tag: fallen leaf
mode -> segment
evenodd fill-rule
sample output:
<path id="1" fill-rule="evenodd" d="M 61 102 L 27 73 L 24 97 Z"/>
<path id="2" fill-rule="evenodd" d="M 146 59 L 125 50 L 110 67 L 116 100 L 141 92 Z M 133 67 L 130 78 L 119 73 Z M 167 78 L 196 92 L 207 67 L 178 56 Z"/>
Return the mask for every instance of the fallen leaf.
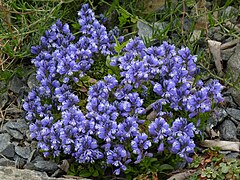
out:
<path id="1" fill-rule="evenodd" d="M 165 5 L 165 0 L 144 0 L 144 5 L 146 9 L 147 12 L 149 13 L 154 12 L 161 8 L 161 7 Z"/>
<path id="2" fill-rule="evenodd" d="M 210 51 L 213 56 L 213 57 L 215 64 L 217 70 L 219 75 L 223 75 L 223 70 L 222 72 L 223 67 L 222 66 L 221 51 L 220 52 L 221 48 L 221 42 L 216 41 L 212 40 L 208 40 L 208 44 Z"/>

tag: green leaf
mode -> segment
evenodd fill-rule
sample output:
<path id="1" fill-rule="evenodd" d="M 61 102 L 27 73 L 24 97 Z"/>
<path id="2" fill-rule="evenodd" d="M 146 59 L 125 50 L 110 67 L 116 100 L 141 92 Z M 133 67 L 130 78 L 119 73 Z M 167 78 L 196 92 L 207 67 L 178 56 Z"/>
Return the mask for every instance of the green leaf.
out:
<path id="1" fill-rule="evenodd" d="M 107 16 L 111 14 L 110 13 L 114 10 L 117 9 L 119 5 L 119 1 L 118 0 L 114 0 L 111 4 L 111 6 L 108 11 L 107 14 Z"/>
<path id="2" fill-rule="evenodd" d="M 164 164 L 162 165 L 158 168 L 159 172 L 168 171 L 175 169 L 173 168 L 174 167 L 168 164 Z"/>
<path id="3" fill-rule="evenodd" d="M 229 172 L 230 167 L 228 166 L 224 163 L 220 163 L 222 173 L 226 174 L 227 173 Z"/>
<path id="4" fill-rule="evenodd" d="M 94 173 L 95 170 L 94 169 L 91 165 L 89 168 L 89 172 Z"/>
<path id="5" fill-rule="evenodd" d="M 79 30 L 80 28 L 80 24 L 79 23 L 76 23 L 72 24 L 72 26 L 75 30 Z"/>
<path id="6" fill-rule="evenodd" d="M 92 175 L 94 177 L 98 177 L 99 175 L 98 169 L 97 171 L 96 169 Z"/>
<path id="7" fill-rule="evenodd" d="M 131 17 L 131 22 L 133 23 L 137 23 L 138 19 L 137 15 L 136 17 Z"/>
<path id="8" fill-rule="evenodd" d="M 79 176 L 84 177 L 89 177 L 93 174 L 92 173 L 85 169 L 84 169 L 80 171 Z"/>
<path id="9" fill-rule="evenodd" d="M 117 38 L 115 36 L 114 38 L 116 42 L 116 46 L 114 48 L 118 54 L 120 54 L 122 49 L 128 44 L 130 40 L 126 41 L 121 44 L 119 42 Z"/>
<path id="10" fill-rule="evenodd" d="M 125 25 L 128 21 L 128 19 L 122 16 L 121 16 L 117 19 L 119 19 L 119 26 L 121 27 Z"/>

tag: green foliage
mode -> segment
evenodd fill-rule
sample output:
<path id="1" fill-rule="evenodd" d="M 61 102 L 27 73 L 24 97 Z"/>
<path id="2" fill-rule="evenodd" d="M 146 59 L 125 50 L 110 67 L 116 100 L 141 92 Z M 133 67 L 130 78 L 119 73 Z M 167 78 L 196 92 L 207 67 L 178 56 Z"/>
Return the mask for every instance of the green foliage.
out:
<path id="1" fill-rule="evenodd" d="M 21 59 L 27 59 L 31 57 L 31 46 L 38 44 L 39 41 L 45 30 L 49 28 L 57 19 L 67 20 L 70 22 L 76 19 L 77 15 L 77 11 L 82 4 L 75 0 L 69 1 L 49 1 L 45 0 L 41 1 L 31 0 L 3 0 L 0 9 L 1 9 L 0 14 L 0 45 L 1 59 L 7 59 L 1 64 L 6 68 L 10 67 L 14 61 Z"/>
<path id="2" fill-rule="evenodd" d="M 203 155 L 196 157 L 194 161 L 193 161 L 189 167 L 194 168 L 198 170 L 192 175 L 191 174 L 190 180 L 205 179 L 222 180 L 226 179 L 237 180 L 240 178 L 240 161 L 236 159 L 228 160 L 224 160 L 224 155 L 219 153 L 219 149 L 217 148 L 211 148 L 203 151 Z"/>
<path id="3" fill-rule="evenodd" d="M 105 171 L 106 167 L 105 169 L 104 166 L 99 165 L 102 163 L 88 164 L 79 165 L 78 163 L 77 163 L 71 163 L 67 174 L 69 175 L 78 176 L 86 178 L 93 177 L 91 178 L 104 179 Z"/>
<path id="4" fill-rule="evenodd" d="M 153 173 L 157 173 L 159 177 L 165 177 L 166 179 L 166 173 L 171 171 L 175 168 L 172 165 L 168 164 L 164 164 L 163 161 L 156 158 L 145 157 L 139 164 L 134 165 L 130 164 L 131 165 L 127 166 L 127 170 L 125 171 L 126 177 L 126 179 L 130 179 L 129 180 L 134 178 L 138 179 L 138 177 L 144 174 L 150 177 Z"/>

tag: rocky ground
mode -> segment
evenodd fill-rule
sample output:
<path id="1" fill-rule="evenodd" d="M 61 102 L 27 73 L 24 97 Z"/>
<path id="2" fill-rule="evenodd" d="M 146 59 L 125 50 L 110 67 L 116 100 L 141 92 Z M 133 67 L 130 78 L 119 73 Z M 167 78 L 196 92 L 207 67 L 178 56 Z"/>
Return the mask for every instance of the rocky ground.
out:
<path id="1" fill-rule="evenodd" d="M 0 89 L 5 89 L 4 93 L 0 93 L 0 175 L 0 179 L 11 180 L 29 179 L 34 180 L 53 180 L 62 177 L 65 173 L 62 164 L 58 164 L 50 160 L 44 159 L 37 149 L 37 142 L 30 139 L 28 129 L 28 123 L 24 118 L 24 113 L 22 109 L 22 105 L 24 97 L 27 93 L 36 83 L 34 76 L 34 73 L 25 73 L 30 74 L 21 78 L 14 74 L 7 85 L 4 81 L 0 81 Z M 222 146 L 223 151 L 220 151 L 228 158 L 239 158 L 240 146 L 240 91 L 233 88 L 233 87 L 229 87 L 224 90 L 224 103 L 217 107 L 213 116 L 209 119 L 205 133 L 206 139 L 213 140 L 210 142 L 220 142 L 219 146 Z M 222 68 L 225 72 L 230 71 L 237 80 L 240 73 L 240 42 L 239 38 L 227 38 L 222 35 L 220 27 L 216 27 L 209 30 L 211 40 L 220 45 L 218 50 L 223 67 Z M 140 35 L 144 35 L 144 27 L 148 33 L 150 28 L 142 24 L 137 24 L 141 30 Z M 226 148 L 225 141 L 232 142 L 234 148 Z M 65 176 L 65 179 L 73 179 L 73 177 Z M 209 147 L 210 145 L 206 143 L 201 146 Z M 225 11 L 236 10 L 232 7 Z M 216 66 L 219 59 L 214 59 Z M 239 32 L 240 33 L 239 27 L 235 26 Z M 217 58 L 214 54 L 212 58 Z M 236 23 L 236 19 L 232 23 Z"/>

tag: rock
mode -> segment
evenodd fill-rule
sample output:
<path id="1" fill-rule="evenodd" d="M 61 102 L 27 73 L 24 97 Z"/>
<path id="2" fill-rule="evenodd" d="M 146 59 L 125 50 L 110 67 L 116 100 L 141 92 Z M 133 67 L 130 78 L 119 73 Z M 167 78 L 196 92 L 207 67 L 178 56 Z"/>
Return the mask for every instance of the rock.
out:
<path id="1" fill-rule="evenodd" d="M 31 89 L 35 87 L 36 87 L 37 83 L 38 85 L 38 80 L 36 79 L 36 75 L 37 74 L 33 73 L 28 77 L 27 84 L 30 89 Z"/>
<path id="2" fill-rule="evenodd" d="M 239 152 L 232 152 L 228 154 L 223 157 L 227 160 L 236 160 L 239 156 Z"/>
<path id="3" fill-rule="evenodd" d="M 67 173 L 63 171 L 64 170 L 58 169 L 50 176 L 53 177 L 59 177 L 65 174 Z"/>
<path id="4" fill-rule="evenodd" d="M 23 134 L 22 135 L 19 131 L 8 128 L 6 128 L 6 129 L 8 133 L 9 134 L 14 138 L 18 140 L 23 140 L 24 137 Z"/>
<path id="5" fill-rule="evenodd" d="M 6 127 L 12 129 L 17 130 L 23 134 L 25 134 L 28 129 L 28 126 L 25 120 L 23 119 L 18 119 L 14 121 L 9 121 L 6 123 Z"/>
<path id="6" fill-rule="evenodd" d="M 33 150 L 32 150 L 27 160 L 27 163 L 30 163 L 36 155 L 37 154 L 37 150 L 35 149 Z"/>
<path id="7" fill-rule="evenodd" d="M 58 165 L 54 162 L 50 161 L 37 161 L 33 163 L 32 162 L 28 163 L 23 167 L 27 169 L 35 170 L 43 172 L 48 172 L 46 173 L 51 174 L 53 173 L 58 169 Z"/>
<path id="8" fill-rule="evenodd" d="M 222 34 L 218 32 L 216 33 L 214 33 L 213 38 L 214 40 L 219 41 L 221 42 L 223 39 L 224 38 Z"/>
<path id="9" fill-rule="evenodd" d="M 44 158 L 40 155 L 39 154 L 34 158 L 35 159 L 30 162 L 34 163 L 38 161 L 44 161 Z"/>
<path id="10" fill-rule="evenodd" d="M 29 158 L 31 154 L 31 150 L 30 147 L 26 147 L 16 146 L 15 149 L 16 154 L 25 159 L 28 159 Z"/>
<path id="11" fill-rule="evenodd" d="M 8 97 L 8 93 L 5 92 L 5 93 L 0 94 L 0 108 L 2 109 L 7 103 L 9 99 Z"/>
<path id="12" fill-rule="evenodd" d="M 237 127 L 237 136 L 240 141 L 240 123 Z"/>
<path id="13" fill-rule="evenodd" d="M 240 122 L 240 110 L 233 108 L 226 108 L 226 112 L 232 117 Z"/>
<path id="14" fill-rule="evenodd" d="M 238 141 L 237 138 L 237 129 L 234 123 L 230 120 L 226 120 L 219 126 L 218 130 L 219 128 L 221 138 L 224 140 L 233 141 Z"/>
<path id="15" fill-rule="evenodd" d="M 221 11 L 220 12 L 221 17 L 226 20 L 227 19 L 229 19 L 232 23 L 236 23 L 238 17 L 238 13 L 239 13 L 238 9 L 235 8 L 231 6 L 228 6 L 228 7 L 224 9 Z"/>
<path id="16" fill-rule="evenodd" d="M 15 162 L 6 158 L 1 158 L 0 161 L 0 167 L 3 166 L 11 166 L 15 167 Z"/>
<path id="17" fill-rule="evenodd" d="M 240 106 L 240 91 L 239 91 L 236 89 L 232 87 L 230 88 L 229 88 L 227 92 L 230 93 L 233 98 L 234 102 L 239 106 Z"/>
<path id="18" fill-rule="evenodd" d="M 233 54 L 235 50 L 235 47 L 227 49 L 224 50 L 221 50 L 221 56 L 223 61 L 228 61 Z"/>
<path id="19" fill-rule="evenodd" d="M 154 33 L 156 34 L 157 33 L 162 30 L 166 27 L 166 23 L 164 22 L 161 23 L 157 22 L 152 25 L 154 27 L 151 27 L 147 24 L 140 21 L 138 21 L 137 24 L 138 30 L 138 34 L 140 37 L 144 37 L 145 38 L 150 39 L 152 38 Z"/>
<path id="20" fill-rule="evenodd" d="M 236 126 L 237 128 L 238 124 L 240 124 L 240 122 L 232 117 L 230 117 L 230 119 Z"/>
<path id="21" fill-rule="evenodd" d="M 17 121 L 9 121 L 4 125 L 4 129 L 13 137 L 16 139 L 20 140 L 24 140 L 23 139 L 26 134 L 26 132 L 28 128 L 28 126 L 25 120 L 23 119 L 17 119 Z"/>
<path id="22" fill-rule="evenodd" d="M 25 169 L 17 169 L 14 167 L 8 167 L 0 166 L 0 179 L 5 180 L 75 180 L 77 179 L 69 178 L 58 178 L 48 177 L 48 175 L 44 172 L 39 172 L 31 170 Z M 85 178 L 80 178 L 79 176 L 78 180 L 88 180 Z"/>
<path id="23" fill-rule="evenodd" d="M 15 145 L 11 144 L 7 144 L 9 145 L 0 153 L 3 155 L 8 158 L 13 158 L 15 154 Z"/>
<path id="24" fill-rule="evenodd" d="M 234 101 L 232 96 L 230 95 L 223 97 L 224 99 L 224 103 L 226 107 L 237 108 L 238 107 L 236 103 Z"/>
<path id="25" fill-rule="evenodd" d="M 23 168 L 26 163 L 26 160 L 16 155 L 14 159 L 15 159 L 15 167 L 20 169 L 24 169 Z"/>
<path id="26" fill-rule="evenodd" d="M 6 133 L 2 134 L 0 134 L 0 153 L 4 151 L 6 149 L 10 143 L 10 135 Z"/>
<path id="27" fill-rule="evenodd" d="M 219 26 L 215 26 L 217 27 L 211 27 L 208 32 L 208 34 L 210 38 L 210 39 L 214 39 L 215 41 L 214 34 L 215 34 L 221 31 L 221 27 Z"/>
<path id="28" fill-rule="evenodd" d="M 227 72 L 230 74 L 232 74 L 234 82 L 235 81 L 238 79 L 240 70 L 240 44 L 238 44 L 235 49 L 235 51 L 228 61 L 227 66 Z"/>
<path id="29" fill-rule="evenodd" d="M 225 117 L 229 116 L 228 115 L 225 109 L 217 107 L 214 109 L 214 114 L 213 112 L 212 118 L 213 118 L 215 122 L 214 127 L 218 124 L 222 122 L 225 118 Z"/>
<path id="30" fill-rule="evenodd" d="M 17 103 L 17 107 L 21 109 L 24 102 L 23 99 L 24 99 L 26 94 L 29 92 L 29 88 L 27 86 L 23 86 L 20 90 L 18 94 L 17 101 L 16 99 Z"/>
<path id="31" fill-rule="evenodd" d="M 12 79 L 11 79 L 9 83 L 9 88 L 8 86 L 9 90 L 10 90 L 15 93 L 17 94 L 21 91 L 20 90 L 24 85 L 24 84 L 15 74 Z"/>

